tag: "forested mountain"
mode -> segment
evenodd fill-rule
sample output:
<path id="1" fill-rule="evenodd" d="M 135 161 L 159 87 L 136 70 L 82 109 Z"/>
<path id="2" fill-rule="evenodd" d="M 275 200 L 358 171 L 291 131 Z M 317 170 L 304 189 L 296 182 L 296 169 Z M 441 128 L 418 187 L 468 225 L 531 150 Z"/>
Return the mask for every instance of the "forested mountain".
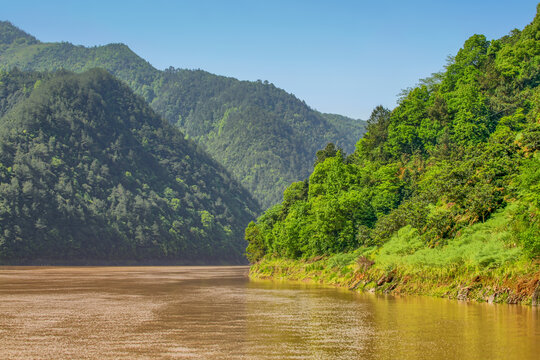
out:
<path id="1" fill-rule="evenodd" d="M 407 91 L 393 111 L 377 106 L 368 122 L 367 133 L 357 144 L 355 152 L 348 157 L 331 145 L 319 152 L 316 166 L 307 180 L 293 183 L 284 191 L 284 202 L 271 208 L 246 230 L 249 257 L 254 263 L 265 256 L 297 259 L 351 252 L 351 256 L 340 257 L 339 261 L 349 264 L 359 259 L 359 268 L 365 269 L 371 266 L 388 271 L 394 269 L 393 276 L 399 273 L 416 274 L 423 268 L 430 268 L 438 274 L 451 274 L 442 269 L 492 269 L 525 259 L 537 258 L 540 254 L 540 35 L 540 13 L 523 31 L 515 30 L 501 39 L 489 41 L 482 34 L 470 37 L 441 73 L 434 75 Z"/>
<path id="2" fill-rule="evenodd" d="M 76 72 L 84 71 L 96 67 L 103 67 L 127 83 L 135 92 L 143 97 L 161 115 L 206 149 L 212 156 L 220 162 L 266 207 L 280 201 L 283 190 L 288 184 L 308 176 L 317 150 L 332 141 L 348 152 L 352 152 L 356 141 L 364 132 L 365 122 L 317 112 L 295 97 L 267 82 L 248 82 L 211 74 L 200 70 L 168 69 L 164 71 L 158 71 L 123 44 L 113 44 L 90 48 L 64 43 L 42 43 L 7 22 L 0 22 L 0 65 L 8 69 L 15 66 L 22 70 L 52 71 L 64 68 Z"/>
<path id="3" fill-rule="evenodd" d="M 241 262 L 245 245 L 242 235 L 244 227 L 260 210 L 256 201 L 226 170 L 174 127 L 155 113 L 142 98 L 134 94 L 130 88 L 104 70 L 95 69 L 78 75 L 61 70 L 55 74 L 14 71 L 0 73 L 0 263 L 7 263 L 182 262 L 186 263 L 221 262 Z"/>

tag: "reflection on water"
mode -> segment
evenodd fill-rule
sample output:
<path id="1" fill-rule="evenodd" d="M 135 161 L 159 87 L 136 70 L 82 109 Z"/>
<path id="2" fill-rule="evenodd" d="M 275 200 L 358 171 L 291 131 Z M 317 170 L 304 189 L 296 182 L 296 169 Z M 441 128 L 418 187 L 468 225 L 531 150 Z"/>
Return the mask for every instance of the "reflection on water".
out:
<path id="1" fill-rule="evenodd" d="M 503 305 L 471 304 L 421 297 L 396 298 L 354 293 L 339 289 L 247 280 L 247 267 L 148 267 L 30 268 L 0 268 L 0 359 L 54 359 L 58 358 L 105 359 L 161 358 L 200 359 L 536 359 L 540 353 L 540 311 L 535 308 Z"/>

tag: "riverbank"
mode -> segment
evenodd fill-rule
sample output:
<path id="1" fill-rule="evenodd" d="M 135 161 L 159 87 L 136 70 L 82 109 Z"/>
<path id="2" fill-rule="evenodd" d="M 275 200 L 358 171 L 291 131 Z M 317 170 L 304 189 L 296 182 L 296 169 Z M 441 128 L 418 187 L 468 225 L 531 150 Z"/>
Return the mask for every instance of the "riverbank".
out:
<path id="1" fill-rule="evenodd" d="M 321 257 L 308 260 L 296 260 L 277 258 L 265 258 L 251 267 L 249 276 L 254 279 L 266 279 L 296 281 L 329 285 L 347 288 L 353 291 L 363 291 L 399 295 L 405 294 L 424 295 L 467 301 L 531 305 L 540 305 L 540 269 L 538 261 L 534 262 L 526 261 L 515 262 L 511 266 L 482 269 L 464 266 L 442 267 L 444 268 L 399 266 L 392 268 L 384 268 L 364 255 L 352 254 L 340 254 L 329 257 Z"/>

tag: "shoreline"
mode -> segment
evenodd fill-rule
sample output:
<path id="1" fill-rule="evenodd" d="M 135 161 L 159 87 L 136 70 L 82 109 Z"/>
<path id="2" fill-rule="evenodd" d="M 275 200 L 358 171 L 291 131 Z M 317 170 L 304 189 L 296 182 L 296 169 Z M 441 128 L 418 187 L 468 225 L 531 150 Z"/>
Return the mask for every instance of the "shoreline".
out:
<path id="1" fill-rule="evenodd" d="M 41 259 L 19 260 L 0 260 L 0 267 L 8 267 L 12 266 L 17 267 L 25 266 L 32 267 L 55 267 L 59 266 L 66 267 L 118 267 L 141 266 L 249 266 L 248 262 L 242 259 L 236 261 L 216 258 L 204 258 L 196 260 L 190 259 L 144 259 L 140 260 L 134 259 L 105 260 L 101 259 Z"/>
<path id="2" fill-rule="evenodd" d="M 401 295 L 424 295 L 454 300 L 506 304 L 517 304 L 533 306 L 540 306 L 540 270 L 537 263 L 531 263 L 529 268 L 530 272 L 516 271 L 515 267 L 479 270 L 462 267 L 436 269 L 432 268 L 417 269 L 407 268 L 382 269 L 377 267 L 374 263 L 364 258 L 360 258 L 356 262 L 342 266 L 332 266 L 329 262 L 329 257 L 306 260 L 296 260 L 277 258 L 266 258 L 250 266 L 249 277 L 253 279 L 295 281 L 334 286 L 358 292 L 362 291 L 382 294 Z"/>

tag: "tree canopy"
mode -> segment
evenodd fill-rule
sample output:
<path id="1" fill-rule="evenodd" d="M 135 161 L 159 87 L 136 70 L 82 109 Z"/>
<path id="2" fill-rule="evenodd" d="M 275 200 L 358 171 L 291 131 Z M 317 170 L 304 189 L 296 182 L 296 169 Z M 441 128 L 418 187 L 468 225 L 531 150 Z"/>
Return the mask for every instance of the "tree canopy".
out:
<path id="1" fill-rule="evenodd" d="M 442 72 L 422 81 L 415 87 L 404 92 L 398 106 L 392 111 L 380 106 L 375 108 L 367 124 L 367 133 L 358 142 L 354 153 L 345 157 L 332 143 L 318 153 L 314 168 L 307 181 L 292 183 L 285 192 L 285 200 L 267 211 L 247 228 L 248 254 L 251 261 L 257 261 L 264 256 L 304 258 L 350 251 L 362 247 L 379 247 L 393 239 L 402 237 L 404 242 L 415 240 L 415 249 L 444 246 L 458 239 L 476 224 L 486 223 L 495 214 L 503 214 L 508 220 L 506 249 L 518 246 L 531 258 L 540 256 L 540 208 L 538 204 L 540 155 L 540 12 L 530 25 L 498 40 L 489 41 L 482 35 L 472 35 Z M 489 263 L 497 260 L 493 257 L 482 261 Z"/>

